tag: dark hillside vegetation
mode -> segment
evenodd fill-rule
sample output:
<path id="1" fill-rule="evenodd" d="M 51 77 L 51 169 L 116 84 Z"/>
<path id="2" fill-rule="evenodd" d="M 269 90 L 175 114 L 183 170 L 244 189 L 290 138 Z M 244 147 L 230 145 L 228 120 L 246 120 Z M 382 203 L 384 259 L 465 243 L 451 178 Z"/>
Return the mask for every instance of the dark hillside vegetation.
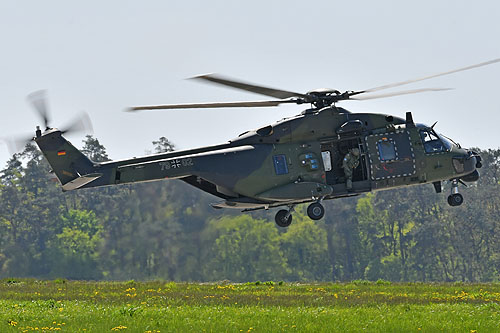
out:
<path id="1" fill-rule="evenodd" d="M 58 185 L 49 175 L 50 168 L 36 148 L 28 145 L 24 151 L 12 157 L 0 174 L 0 277 L 22 277 L 106 280 L 129 280 L 216 281 L 227 280 L 237 282 L 264 280 L 305 281 L 340 281 L 356 279 L 402 281 L 443 281 L 492 282 L 500 280 L 500 150 L 481 151 L 483 166 L 479 183 L 462 189 L 466 202 L 461 207 L 449 207 L 446 202 L 447 193 L 435 194 L 432 184 L 376 193 L 354 198 L 324 202 L 328 213 L 322 221 L 314 222 L 308 219 L 303 207 L 298 208 L 291 226 L 287 230 L 275 227 L 273 212 L 259 211 L 248 215 L 229 210 L 214 210 L 208 204 L 219 200 L 180 181 L 166 181 L 77 191 L 63 193 Z M 108 159 L 105 148 L 95 138 L 88 136 L 84 143 L 84 151 L 96 161 Z M 173 149 L 173 145 L 164 138 L 154 142 L 156 152 Z"/>

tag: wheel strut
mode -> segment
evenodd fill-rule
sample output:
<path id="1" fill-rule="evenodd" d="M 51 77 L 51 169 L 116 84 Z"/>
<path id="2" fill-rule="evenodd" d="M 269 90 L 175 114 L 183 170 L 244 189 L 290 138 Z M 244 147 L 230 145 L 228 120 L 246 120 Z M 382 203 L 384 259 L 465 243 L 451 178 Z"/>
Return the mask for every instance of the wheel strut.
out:
<path id="1" fill-rule="evenodd" d="M 451 195 L 459 193 L 458 186 L 458 180 L 456 179 L 454 179 L 452 180 Z"/>
<path id="2" fill-rule="evenodd" d="M 291 215 L 294 210 L 295 206 L 295 204 L 291 204 L 293 205 L 289 205 L 289 209 L 287 210 L 283 209 L 278 211 L 275 216 L 275 220 L 276 224 L 280 227 L 287 227 L 291 224 L 292 220 L 292 215 Z"/>
<path id="3" fill-rule="evenodd" d="M 460 206 L 463 202 L 464 201 L 463 196 L 459 193 L 458 186 L 459 181 L 457 179 L 453 179 L 452 182 L 451 193 L 448 197 L 448 204 L 451 206 Z"/>
<path id="4" fill-rule="evenodd" d="M 289 208 L 286 216 L 285 217 L 286 219 L 291 218 L 292 211 L 293 213 L 295 210 L 295 206 L 297 205 L 293 204 L 288 206 Z"/>

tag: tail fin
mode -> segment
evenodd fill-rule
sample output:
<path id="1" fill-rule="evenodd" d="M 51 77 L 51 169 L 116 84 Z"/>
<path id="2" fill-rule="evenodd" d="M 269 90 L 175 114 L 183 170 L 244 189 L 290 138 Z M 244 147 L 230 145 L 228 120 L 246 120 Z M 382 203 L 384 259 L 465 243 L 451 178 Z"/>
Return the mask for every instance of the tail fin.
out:
<path id="1" fill-rule="evenodd" d="M 93 174 L 95 164 L 63 137 L 61 131 L 56 129 L 52 129 L 42 135 L 37 135 L 35 141 L 52 168 L 57 177 L 63 186 L 63 190 L 70 190 L 78 188 L 100 177 L 100 174 Z"/>

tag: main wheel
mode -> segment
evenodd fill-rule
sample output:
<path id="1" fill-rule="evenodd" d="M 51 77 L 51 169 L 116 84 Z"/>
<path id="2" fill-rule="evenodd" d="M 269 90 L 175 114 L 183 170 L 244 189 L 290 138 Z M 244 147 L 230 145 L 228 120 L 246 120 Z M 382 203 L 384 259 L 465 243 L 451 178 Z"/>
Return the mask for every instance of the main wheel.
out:
<path id="1" fill-rule="evenodd" d="M 319 220 L 324 216 L 325 212 L 325 210 L 322 204 L 315 202 L 317 203 L 313 203 L 308 206 L 307 211 L 308 216 L 313 220 Z"/>
<path id="2" fill-rule="evenodd" d="M 275 220 L 276 224 L 280 227 L 289 227 L 292 221 L 292 215 L 286 210 L 280 210 L 276 213 L 275 218 Z"/>

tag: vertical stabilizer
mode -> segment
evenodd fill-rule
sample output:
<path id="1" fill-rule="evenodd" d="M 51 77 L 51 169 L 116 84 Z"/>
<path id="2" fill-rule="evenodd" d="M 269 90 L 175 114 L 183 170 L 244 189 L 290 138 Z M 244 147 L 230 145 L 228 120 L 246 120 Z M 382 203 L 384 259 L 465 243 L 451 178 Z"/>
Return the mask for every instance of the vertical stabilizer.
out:
<path id="1" fill-rule="evenodd" d="M 55 129 L 51 129 L 41 135 L 38 132 L 35 141 L 45 157 L 48 161 L 57 177 L 63 186 L 64 191 L 73 188 L 68 184 L 76 179 L 86 175 L 92 174 L 94 170 L 94 163 L 63 137 L 61 131 Z"/>

